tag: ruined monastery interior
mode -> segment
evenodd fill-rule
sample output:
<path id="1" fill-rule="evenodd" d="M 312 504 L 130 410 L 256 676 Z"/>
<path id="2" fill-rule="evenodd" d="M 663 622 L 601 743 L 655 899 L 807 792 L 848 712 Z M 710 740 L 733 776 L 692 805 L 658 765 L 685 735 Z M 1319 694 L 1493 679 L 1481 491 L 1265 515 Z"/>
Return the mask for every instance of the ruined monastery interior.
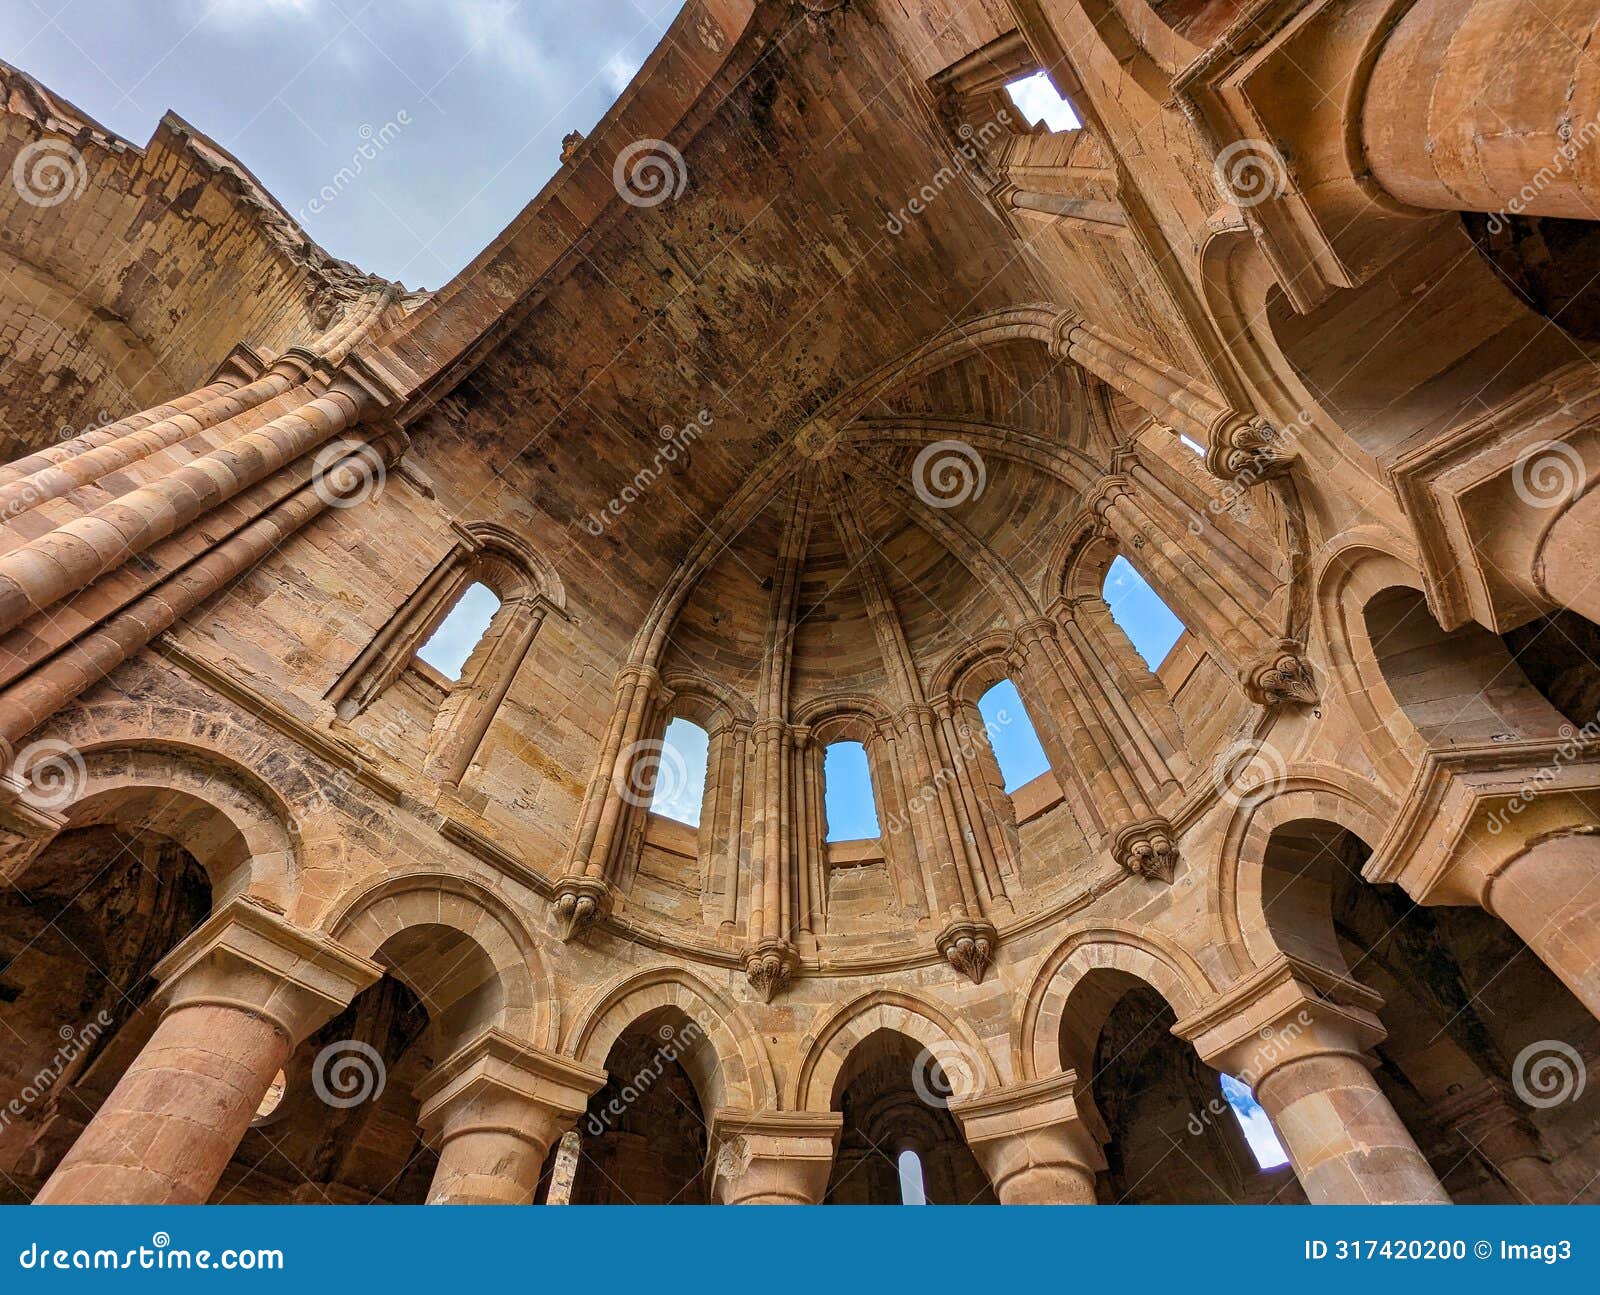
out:
<path id="1" fill-rule="evenodd" d="M 171 112 L 144 144 L 112 134 L 23 69 L 0 63 L 0 1201 L 139 1203 L 1556 1203 L 1600 1199 L 1600 755 L 1600 0 L 689 0 L 631 84 L 503 233 L 442 288 L 409 289 L 326 254 L 238 157 Z M 1148 660 L 1109 593 L 1131 581 L 1176 620 L 1171 648 Z M 1008 727 L 1033 732 L 1048 768 L 1018 782 L 996 757 Z M 853 777 L 874 829 L 841 835 L 829 778 Z M 1025 80 L 1060 97 L 1066 116 L 1030 121 L 1011 88 Z M 703 740 L 703 786 L 667 729 Z M 446 668 L 427 658 L 446 631 L 468 639 Z"/>

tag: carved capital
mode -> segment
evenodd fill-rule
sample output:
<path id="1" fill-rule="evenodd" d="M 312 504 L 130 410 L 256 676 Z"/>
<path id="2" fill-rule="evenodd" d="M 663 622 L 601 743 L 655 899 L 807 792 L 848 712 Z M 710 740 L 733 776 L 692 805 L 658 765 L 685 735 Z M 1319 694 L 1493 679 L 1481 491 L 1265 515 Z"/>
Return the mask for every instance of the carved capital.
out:
<path id="1" fill-rule="evenodd" d="M 949 965 L 976 984 L 980 984 L 998 946 L 998 935 L 993 925 L 980 919 L 957 919 L 946 926 L 937 937 L 937 946 Z"/>
<path id="2" fill-rule="evenodd" d="M 1247 486 L 1283 473 L 1295 462 L 1297 456 L 1285 433 L 1259 418 L 1227 410 L 1211 425 L 1206 457 L 1207 468 L 1214 475 L 1224 480 Z"/>
<path id="3" fill-rule="evenodd" d="M 1241 671 L 1241 682 L 1251 702 L 1267 707 L 1275 707 L 1290 704 L 1313 706 L 1319 698 L 1311 669 L 1303 654 L 1303 646 L 1292 639 L 1280 639 Z"/>
<path id="4" fill-rule="evenodd" d="M 1130 874 L 1170 884 L 1173 880 L 1178 854 L 1172 826 L 1165 818 L 1158 817 L 1122 828 L 1114 836 L 1112 850 L 1116 862 Z"/>
<path id="5" fill-rule="evenodd" d="M 557 884 L 552 908 L 558 924 L 563 941 L 583 940 L 599 921 L 603 921 L 612 908 L 612 893 L 608 883 L 598 878 L 585 876 L 563 877 Z"/>
<path id="6" fill-rule="evenodd" d="M 751 987 L 764 1002 L 769 1002 L 790 984 L 798 964 L 798 952 L 787 940 L 775 939 L 760 942 L 744 956 L 744 970 Z"/>

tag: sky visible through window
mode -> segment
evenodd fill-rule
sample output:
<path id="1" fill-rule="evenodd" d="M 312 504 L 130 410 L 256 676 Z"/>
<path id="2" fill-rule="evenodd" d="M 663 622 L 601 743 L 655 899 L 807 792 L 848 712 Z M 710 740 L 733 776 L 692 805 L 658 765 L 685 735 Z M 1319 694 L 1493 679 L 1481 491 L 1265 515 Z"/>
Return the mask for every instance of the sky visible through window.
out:
<path id="1" fill-rule="evenodd" d="M 431 636 L 418 651 L 417 656 L 451 680 L 458 680 L 468 656 L 481 638 L 500 602 L 497 596 L 483 583 L 475 583 L 468 588 Z"/>
<path id="2" fill-rule="evenodd" d="M 708 734 L 701 727 L 681 718 L 673 718 L 667 726 L 663 739 L 663 751 L 650 810 L 697 828 L 700 822 L 708 755 Z"/>
<path id="3" fill-rule="evenodd" d="M 1051 80 L 1042 70 L 1031 75 L 1009 83 L 1006 87 L 1009 97 L 1031 126 L 1036 126 L 1042 119 L 1050 131 L 1057 132 L 1077 129 L 1081 124 L 1069 102 L 1057 94 Z"/>
<path id="4" fill-rule="evenodd" d="M 1113 617 L 1152 670 L 1157 670 L 1185 628 L 1181 622 L 1125 558 L 1119 555 L 1111 564 L 1104 585 L 1104 595 Z"/>
<path id="5" fill-rule="evenodd" d="M 897 1162 L 901 1192 L 901 1203 L 907 1205 L 919 1205 L 926 1204 L 925 1186 L 921 1161 L 916 1151 L 907 1148 L 898 1155 Z"/>
<path id="6" fill-rule="evenodd" d="M 871 839 L 880 835 L 868 760 L 864 746 L 860 742 L 842 741 L 829 745 L 824 755 L 825 809 L 828 829 L 826 837 L 829 841 Z"/>
<path id="7" fill-rule="evenodd" d="M 1010 793 L 1049 770 L 1049 762 L 1013 683 L 1007 678 L 994 685 L 978 700 L 978 709 L 984 721 L 995 756 L 1003 777 L 1005 791 Z"/>
<path id="8" fill-rule="evenodd" d="M 1256 1101 L 1248 1087 L 1230 1075 L 1224 1074 L 1220 1078 L 1222 1091 L 1237 1120 L 1261 1169 L 1276 1168 L 1288 1163 L 1288 1158 L 1265 1111 Z"/>

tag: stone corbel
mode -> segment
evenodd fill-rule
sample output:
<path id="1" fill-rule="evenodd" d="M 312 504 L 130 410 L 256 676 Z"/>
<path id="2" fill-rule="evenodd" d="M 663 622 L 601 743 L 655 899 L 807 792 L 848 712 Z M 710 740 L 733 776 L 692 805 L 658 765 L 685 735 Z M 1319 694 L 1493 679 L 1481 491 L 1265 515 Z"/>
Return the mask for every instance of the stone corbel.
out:
<path id="1" fill-rule="evenodd" d="M 212 374 L 210 383 L 225 381 L 232 383 L 236 390 L 255 382 L 267 371 L 268 363 L 251 345 L 241 342 L 234 346 Z"/>
<path id="2" fill-rule="evenodd" d="M 552 908 L 563 942 L 581 941 L 610 914 L 613 904 L 613 892 L 606 880 L 586 875 L 563 877 L 556 883 Z"/>
<path id="3" fill-rule="evenodd" d="M 1000 942 L 996 928 L 984 919 L 959 918 L 947 924 L 936 937 L 937 947 L 950 966 L 976 984 L 981 984 Z"/>
<path id="4" fill-rule="evenodd" d="M 1296 461 L 1297 455 L 1286 434 L 1260 418 L 1243 414 L 1230 409 L 1218 416 L 1210 427 L 1205 459 L 1208 470 L 1217 478 L 1247 486 L 1284 474 Z"/>
<path id="5" fill-rule="evenodd" d="M 1178 858 L 1178 850 L 1172 824 L 1162 816 L 1118 829 L 1113 835 L 1112 854 L 1119 866 L 1132 875 L 1168 884 L 1172 883 Z"/>
<path id="6" fill-rule="evenodd" d="M 789 941 L 781 939 L 769 939 L 760 942 L 746 954 L 743 961 L 745 974 L 752 988 L 763 1002 L 770 1002 L 790 984 L 799 963 L 798 952 Z"/>
<path id="7" fill-rule="evenodd" d="M 1292 639 L 1284 638 L 1276 641 L 1252 662 L 1243 667 L 1240 674 L 1240 682 L 1247 696 L 1253 703 L 1269 708 L 1287 705 L 1312 706 L 1318 701 L 1318 693 L 1310 666 L 1304 655 L 1303 645 Z"/>
<path id="8" fill-rule="evenodd" d="M 16 883 L 31 860 L 67 825 L 66 817 L 41 804 L 38 791 L 14 769 L 0 770 L 0 880 Z M 10 765 L 12 752 L 0 741 L 0 756 Z"/>

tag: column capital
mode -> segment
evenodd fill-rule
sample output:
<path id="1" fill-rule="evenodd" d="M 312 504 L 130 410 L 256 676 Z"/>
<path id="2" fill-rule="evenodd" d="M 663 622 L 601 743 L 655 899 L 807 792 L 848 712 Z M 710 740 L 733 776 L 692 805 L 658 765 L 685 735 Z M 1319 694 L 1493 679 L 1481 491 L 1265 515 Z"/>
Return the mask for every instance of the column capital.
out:
<path id="1" fill-rule="evenodd" d="M 267 362 L 260 353 L 247 343 L 241 341 L 232 348 L 213 372 L 209 383 L 229 382 L 237 389 L 255 382 L 267 371 Z"/>
<path id="2" fill-rule="evenodd" d="M 1383 1001 L 1380 995 L 1353 979 L 1281 953 L 1277 958 L 1176 1023 L 1172 1032 L 1192 1043 L 1205 1062 L 1256 1089 L 1273 1071 L 1290 1062 L 1320 1055 L 1340 1055 L 1353 1058 L 1370 1069 L 1374 1063 L 1368 1051 L 1387 1035 L 1377 1015 Z"/>
<path id="3" fill-rule="evenodd" d="M 1274 641 L 1240 670 L 1241 685 L 1251 702 L 1267 707 L 1293 704 L 1310 706 L 1317 702 L 1318 696 L 1311 669 L 1304 656 L 1304 646 L 1296 640 L 1284 638 Z"/>
<path id="4" fill-rule="evenodd" d="M 254 897 L 241 896 L 214 913 L 153 968 L 166 1016 L 181 1008 L 200 1005 L 229 1007 L 266 1020 L 292 1044 L 300 1041 L 343 1009 L 355 995 L 382 977 L 381 964 L 348 951 L 321 932 L 304 931 Z"/>
<path id="5" fill-rule="evenodd" d="M 754 1111 L 721 1107 L 713 1113 L 710 1132 L 711 1195 L 721 1204 L 816 1204 L 825 1194 L 842 1128 L 842 1117 L 838 1112 L 782 1111 Z"/>
<path id="6" fill-rule="evenodd" d="M 540 1145 L 540 1152 L 585 1110 L 590 1097 L 604 1086 L 607 1076 L 601 1069 L 529 1046 L 498 1029 L 490 1027 L 434 1067 L 413 1090 L 420 1104 L 418 1120 L 429 1138 L 443 1141 L 470 1132 L 503 1132 Z"/>
<path id="7" fill-rule="evenodd" d="M 1260 418 L 1227 408 L 1209 426 L 1205 461 L 1208 471 L 1217 478 L 1246 486 L 1283 474 L 1296 460 L 1295 450 L 1287 434 Z"/>
<path id="8" fill-rule="evenodd" d="M 1119 866 L 1132 875 L 1170 884 L 1173 880 L 1178 857 L 1176 833 L 1168 818 L 1158 816 L 1122 827 L 1113 834 L 1112 854 Z"/>
<path id="9" fill-rule="evenodd" d="M 761 941 L 746 953 L 743 960 L 744 971 L 751 986 L 763 1002 L 769 1002 L 789 984 L 799 963 L 798 951 L 790 941 L 778 938 Z"/>
<path id="10" fill-rule="evenodd" d="M 1002 1201 L 1022 1203 L 1086 1203 L 1093 1199 L 1093 1176 L 1107 1166 L 1101 1148 L 1108 1134 L 1077 1072 L 1068 1069 L 1059 1074 L 994 1089 L 951 1103 L 950 1109 Z"/>
<path id="11" fill-rule="evenodd" d="M 994 924 L 980 918 L 958 917 L 946 925 L 936 937 L 936 945 L 951 967 L 966 976 L 975 984 L 980 984 L 998 946 L 999 940 Z"/>

